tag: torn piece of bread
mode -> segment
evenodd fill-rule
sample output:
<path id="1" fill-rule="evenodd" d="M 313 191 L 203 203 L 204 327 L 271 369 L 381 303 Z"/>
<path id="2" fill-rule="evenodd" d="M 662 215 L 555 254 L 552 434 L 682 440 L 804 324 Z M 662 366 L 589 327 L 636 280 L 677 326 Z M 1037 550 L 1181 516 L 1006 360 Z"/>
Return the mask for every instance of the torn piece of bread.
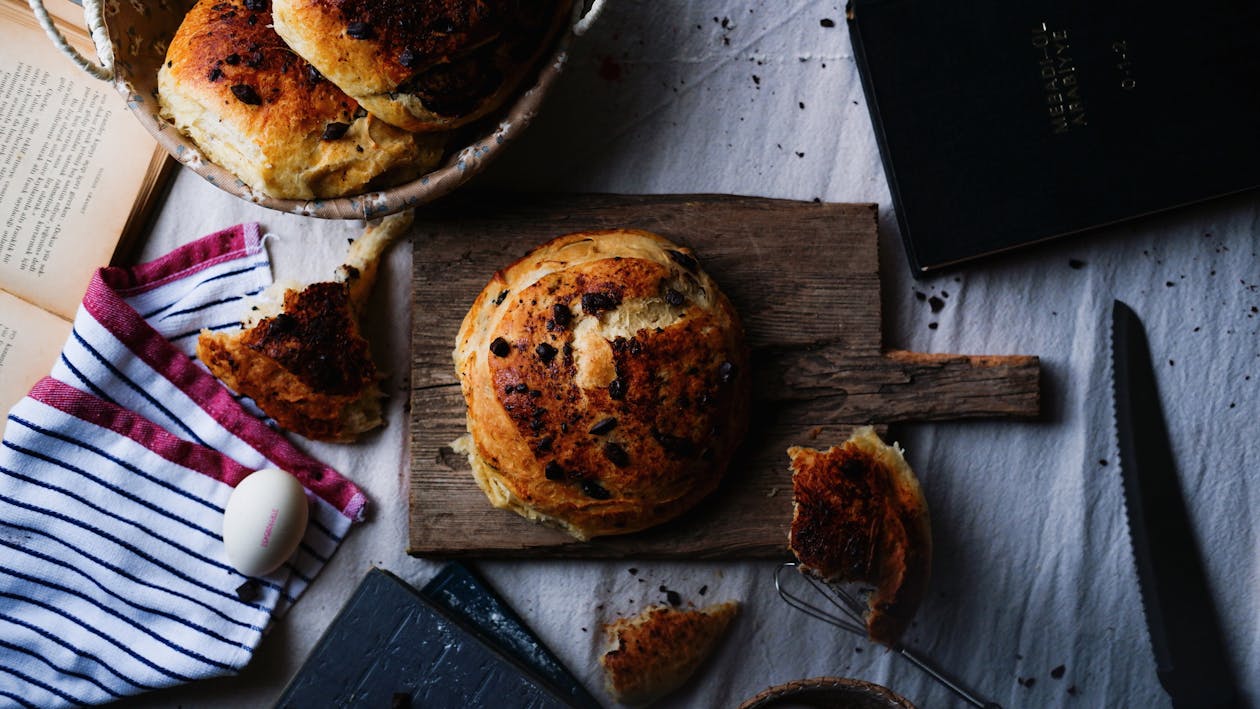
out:
<path id="1" fill-rule="evenodd" d="M 608 692 L 620 703 L 630 705 L 643 705 L 653 702 L 683 685 L 711 653 L 738 611 L 740 605 L 732 600 L 697 610 L 681 610 L 661 605 L 647 608 L 637 616 L 619 619 L 605 627 L 611 648 L 599 659 L 606 675 Z"/>
<path id="2" fill-rule="evenodd" d="M 919 483 L 898 447 L 886 445 L 870 426 L 858 429 L 848 441 L 824 452 L 802 447 L 790 447 L 794 500 L 789 546 L 798 559 L 800 570 L 832 583 L 860 583 L 875 587 L 868 599 L 867 626 L 869 638 L 892 647 L 911 620 L 925 592 L 930 572 L 932 549 L 929 514 Z"/>
<path id="3" fill-rule="evenodd" d="M 198 357 L 225 385 L 250 398 L 283 428 L 316 440 L 347 442 L 383 424 L 378 374 L 368 343 L 361 331 L 360 321 L 377 272 L 378 263 L 386 248 L 410 227 L 413 215 L 410 211 L 387 217 L 377 225 L 369 226 L 362 237 L 354 242 L 336 281 L 314 283 L 302 289 L 286 290 L 281 311 L 235 333 L 203 331 L 198 340 Z"/>

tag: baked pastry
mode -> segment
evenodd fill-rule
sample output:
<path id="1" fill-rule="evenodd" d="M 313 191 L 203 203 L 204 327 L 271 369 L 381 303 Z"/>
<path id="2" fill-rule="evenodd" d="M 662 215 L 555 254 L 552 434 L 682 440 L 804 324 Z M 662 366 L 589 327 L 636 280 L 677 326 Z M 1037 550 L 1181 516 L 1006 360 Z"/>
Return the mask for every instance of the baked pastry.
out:
<path id="1" fill-rule="evenodd" d="M 275 29 L 290 47 L 373 114 L 398 127 L 413 131 L 451 130 L 496 109 L 516 89 L 566 19 L 569 0 L 274 0 Z"/>
<path id="2" fill-rule="evenodd" d="M 378 269 L 378 263 L 386 248 L 411 226 L 413 212 L 407 211 L 384 218 L 379 224 L 369 226 L 362 237 L 354 241 L 337 280 L 284 290 L 282 311 L 272 314 L 256 310 L 256 321 L 246 321 L 246 329 L 232 333 L 203 330 L 198 339 L 197 357 L 230 388 L 253 399 L 258 407 L 282 427 L 312 439 L 345 442 L 383 424 L 378 372 L 359 324 Z"/>
<path id="3" fill-rule="evenodd" d="M 157 80 L 161 115 L 193 140 L 210 160 L 230 171 L 249 186 L 274 198 L 305 199 L 338 197 L 390 186 L 416 177 L 439 163 L 446 140 L 441 136 L 413 136 L 368 114 L 285 45 L 271 27 L 272 19 L 266 0 L 202 0 L 190 9 L 171 42 Z"/>
<path id="4" fill-rule="evenodd" d="M 629 705 L 643 705 L 653 702 L 683 685 L 711 653 L 738 611 L 738 603 L 729 601 L 698 610 L 680 610 L 665 606 L 649 607 L 633 618 L 619 619 L 605 627 L 611 648 L 599 659 L 606 677 L 606 688 L 616 701 Z"/>
<path id="5" fill-rule="evenodd" d="M 607 230 L 568 234 L 544 244 L 492 278 L 468 312 L 459 331 L 454 359 L 468 409 L 467 426 L 470 436 L 456 443 L 469 457 L 475 479 L 494 505 L 561 528 L 579 539 L 638 531 L 677 517 L 717 487 L 746 428 L 749 404 L 749 369 L 741 325 L 734 308 L 688 250 L 644 230 Z"/>
<path id="6" fill-rule="evenodd" d="M 862 427 L 846 443 L 823 452 L 801 447 L 790 448 L 794 500 L 789 545 L 798 560 L 800 570 L 832 583 L 860 583 L 875 587 L 867 600 L 866 624 L 869 638 L 892 647 L 911 620 L 925 592 L 930 574 L 932 545 L 928 510 L 917 479 L 898 447 L 885 445 L 871 427 Z"/>

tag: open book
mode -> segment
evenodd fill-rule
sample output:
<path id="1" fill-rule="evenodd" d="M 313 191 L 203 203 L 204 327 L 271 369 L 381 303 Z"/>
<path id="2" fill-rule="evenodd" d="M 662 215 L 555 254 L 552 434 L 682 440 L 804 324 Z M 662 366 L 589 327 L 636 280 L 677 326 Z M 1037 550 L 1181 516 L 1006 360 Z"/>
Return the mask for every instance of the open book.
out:
<path id="1" fill-rule="evenodd" d="M 25 0 L 0 0 L 0 149 L 0 413 L 7 412 L 39 378 L 48 373 L 70 331 L 71 320 L 95 268 L 123 260 L 145 226 L 150 211 L 174 163 L 130 114 L 122 97 L 108 83 L 90 77 L 57 50 L 37 22 Z M 84 23 L 83 9 L 67 0 L 45 0 L 45 4 L 69 42 L 87 56 L 96 56 Z"/>

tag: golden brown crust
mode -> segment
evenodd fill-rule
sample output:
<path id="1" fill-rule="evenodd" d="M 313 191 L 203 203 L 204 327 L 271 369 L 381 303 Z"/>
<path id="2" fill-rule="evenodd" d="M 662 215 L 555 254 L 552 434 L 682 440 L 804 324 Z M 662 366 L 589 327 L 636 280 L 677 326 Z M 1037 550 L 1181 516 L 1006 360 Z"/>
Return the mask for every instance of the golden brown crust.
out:
<path id="1" fill-rule="evenodd" d="M 473 473 L 494 504 L 561 527 L 580 539 L 640 530 L 676 517 L 716 488 L 746 428 L 750 385 L 742 328 L 733 307 L 689 252 L 654 234 L 629 229 L 569 234 L 548 242 L 494 277 L 477 298 L 458 333 L 455 361 L 467 403 Z"/>
<path id="2" fill-rule="evenodd" d="M 201 0 L 189 11 L 170 45 L 159 75 L 159 98 L 163 116 L 191 137 L 208 157 L 237 175 L 243 182 L 273 197 L 303 199 L 336 197 L 388 186 L 413 178 L 436 164 L 442 153 L 442 139 L 428 136 L 421 140 L 370 115 L 285 45 L 273 29 L 268 3 L 261 0 Z"/>
<path id="3" fill-rule="evenodd" d="M 347 283 L 324 282 L 311 285 L 301 291 L 289 290 L 284 296 L 284 312 L 258 322 L 253 328 L 232 334 L 203 332 L 198 341 L 198 358 L 231 389 L 250 397 L 282 427 L 313 439 L 342 441 L 353 439 L 357 434 L 380 423 L 378 375 L 366 340 L 362 337 L 350 303 Z"/>
<path id="4" fill-rule="evenodd" d="M 679 610 L 665 606 L 649 607 L 635 617 L 619 619 L 605 627 L 612 647 L 599 659 L 605 671 L 608 692 L 620 703 L 634 705 L 650 703 L 681 686 L 708 657 L 738 611 L 738 603 L 730 601 L 698 610 Z"/>
<path id="5" fill-rule="evenodd" d="M 788 543 L 803 571 L 830 582 L 871 584 L 876 588 L 869 600 L 867 627 L 870 638 L 892 646 L 911 620 L 925 591 L 930 573 L 932 548 L 929 515 L 918 481 L 897 448 L 886 446 L 870 427 L 863 427 L 845 443 L 824 452 L 796 446 L 788 450 L 793 474 L 794 510 Z"/>
<path id="6" fill-rule="evenodd" d="M 374 114 L 392 124 L 411 131 L 449 130 L 493 111 L 512 93 L 562 25 L 570 2 L 561 0 L 275 0 L 275 29 L 296 52 Z"/>

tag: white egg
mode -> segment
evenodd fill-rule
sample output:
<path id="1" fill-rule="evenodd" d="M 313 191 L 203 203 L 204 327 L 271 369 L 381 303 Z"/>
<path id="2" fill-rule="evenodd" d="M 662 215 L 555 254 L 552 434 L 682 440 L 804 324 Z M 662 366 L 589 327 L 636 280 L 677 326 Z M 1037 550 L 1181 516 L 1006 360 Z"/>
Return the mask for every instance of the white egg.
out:
<path id="1" fill-rule="evenodd" d="M 246 576 L 260 576 L 270 573 L 283 564 L 295 551 L 306 530 L 309 515 L 308 504 L 303 487 L 295 477 L 283 471 L 268 468 L 254 472 L 242 480 L 229 497 L 224 513 L 222 535 L 228 561 L 233 567 Z"/>

